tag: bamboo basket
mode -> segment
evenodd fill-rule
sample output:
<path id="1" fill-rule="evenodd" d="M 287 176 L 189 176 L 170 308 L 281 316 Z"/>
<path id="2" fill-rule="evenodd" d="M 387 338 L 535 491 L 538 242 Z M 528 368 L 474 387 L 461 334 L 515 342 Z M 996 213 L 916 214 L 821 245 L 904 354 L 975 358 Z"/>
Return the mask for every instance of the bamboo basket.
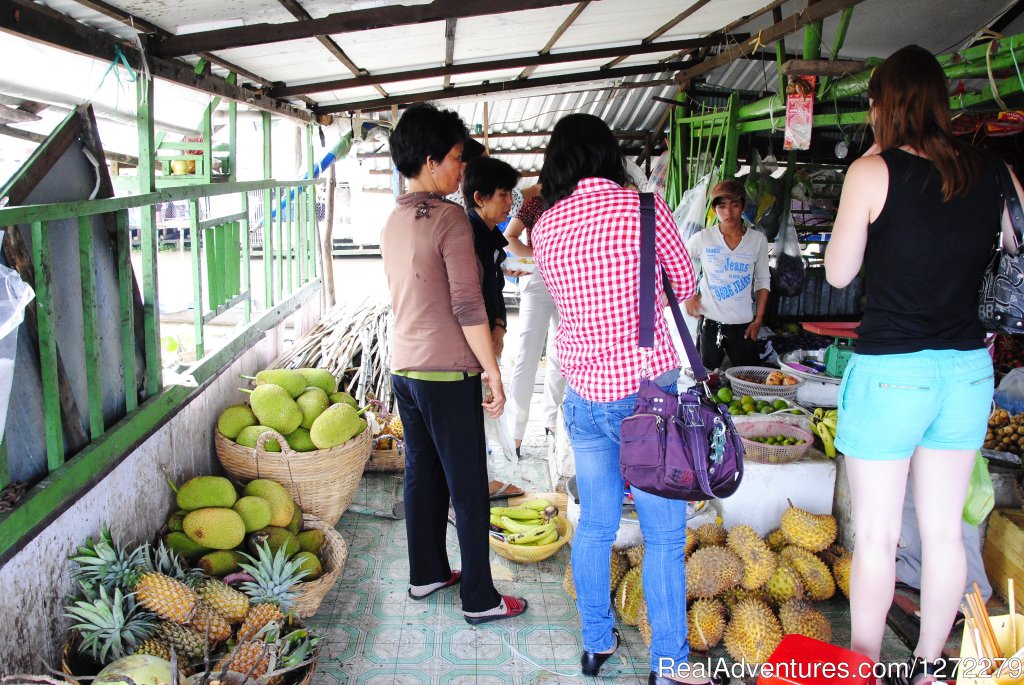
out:
<path id="1" fill-rule="evenodd" d="M 217 456 L 226 472 L 235 479 L 246 481 L 261 478 L 277 481 L 287 489 L 303 512 L 317 517 L 332 528 L 353 500 L 370 454 L 371 438 L 368 428 L 347 442 L 332 448 L 307 452 L 297 452 L 291 449 L 283 436 L 273 430 L 260 435 L 255 448 L 244 447 L 229 440 L 215 430 L 215 447 Z M 262 448 L 267 439 L 277 440 L 282 447 L 282 452 L 267 452 Z"/>
<path id="2" fill-rule="evenodd" d="M 304 513 L 302 530 L 316 529 L 325 532 L 324 546 L 320 556 L 323 569 L 323 573 L 320 578 L 309 582 L 301 582 L 297 585 L 298 595 L 293 605 L 294 612 L 301 618 L 312 616 L 316 613 L 325 596 L 340 576 L 346 564 L 348 553 L 347 545 L 341 535 L 332 527 L 314 516 Z"/>
<path id="3" fill-rule="evenodd" d="M 573 532 L 573 526 L 565 516 L 558 516 L 555 520 L 559 536 L 558 540 L 550 544 L 538 546 L 522 545 L 515 545 L 504 542 L 490 535 L 489 540 L 492 549 L 499 555 L 509 560 L 521 563 L 535 563 L 553 556 L 560 549 L 571 539 Z"/>
<path id="4" fill-rule="evenodd" d="M 367 462 L 365 470 L 368 472 L 387 472 L 404 471 L 405 465 L 405 452 L 403 443 L 398 442 L 397 447 L 393 449 L 385 450 L 381 450 L 373 449 Z"/>

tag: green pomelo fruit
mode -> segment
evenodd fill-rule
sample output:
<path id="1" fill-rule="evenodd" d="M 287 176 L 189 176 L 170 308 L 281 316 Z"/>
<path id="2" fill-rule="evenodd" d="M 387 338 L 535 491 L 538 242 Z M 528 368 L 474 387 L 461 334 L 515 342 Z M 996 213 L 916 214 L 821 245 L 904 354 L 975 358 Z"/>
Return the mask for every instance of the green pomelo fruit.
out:
<path id="1" fill-rule="evenodd" d="M 133 654 L 113 661 L 101 670 L 92 682 L 101 685 L 173 685 L 171 664 L 167 660 L 155 656 L 140 654 Z M 185 685 L 185 680 L 179 674 L 178 679 L 179 685 Z"/>
<path id="2" fill-rule="evenodd" d="M 184 483 L 179 489 L 176 496 L 177 506 L 181 509 L 189 511 L 210 507 L 231 507 L 237 499 L 237 494 L 233 485 L 227 478 L 216 476 L 197 476 Z"/>

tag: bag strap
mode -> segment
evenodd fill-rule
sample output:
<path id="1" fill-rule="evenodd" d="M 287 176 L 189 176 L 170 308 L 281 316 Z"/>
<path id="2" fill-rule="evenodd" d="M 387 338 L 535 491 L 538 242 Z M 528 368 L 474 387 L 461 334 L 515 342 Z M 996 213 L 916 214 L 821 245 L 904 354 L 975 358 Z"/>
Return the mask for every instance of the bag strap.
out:
<path id="1" fill-rule="evenodd" d="M 656 217 L 654 197 L 653 193 L 640 193 L 640 218 L 641 236 L 639 296 L 640 300 L 639 315 L 639 347 L 653 348 L 654 344 L 655 313 L 654 309 L 655 295 L 656 233 Z M 662 285 L 672 310 L 673 316 L 689 362 L 696 381 L 706 383 L 709 379 L 709 375 L 702 363 L 693 340 L 683 318 L 678 302 L 667 275 L 662 271 Z"/>
<path id="2" fill-rule="evenodd" d="M 997 158 L 995 164 L 1000 183 L 1000 191 L 1010 217 L 1016 245 L 1018 249 L 1024 240 L 1024 210 L 1008 169 L 1001 159 Z M 1001 237 L 998 244 L 1001 248 L 1002 242 Z M 1000 237 L 1002 233 L 1000 229 Z"/>

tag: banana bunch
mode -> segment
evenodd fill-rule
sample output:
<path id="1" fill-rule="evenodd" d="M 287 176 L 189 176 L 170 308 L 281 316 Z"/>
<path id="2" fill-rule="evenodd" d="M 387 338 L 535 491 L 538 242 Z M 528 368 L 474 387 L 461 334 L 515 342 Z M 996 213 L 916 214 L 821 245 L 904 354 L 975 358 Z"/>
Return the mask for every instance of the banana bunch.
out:
<path id="1" fill-rule="evenodd" d="M 501 535 L 508 544 L 538 546 L 554 543 L 559 537 L 556 522 L 559 512 L 558 508 L 547 499 L 536 499 L 527 501 L 516 507 L 491 507 L 490 512 L 490 524 L 492 531 Z"/>
<path id="2" fill-rule="evenodd" d="M 834 444 L 837 431 L 838 409 L 823 410 L 820 406 L 813 412 L 812 423 L 814 430 L 820 438 L 824 448 L 824 452 L 827 457 L 832 458 L 836 457 L 836 450 Z"/>

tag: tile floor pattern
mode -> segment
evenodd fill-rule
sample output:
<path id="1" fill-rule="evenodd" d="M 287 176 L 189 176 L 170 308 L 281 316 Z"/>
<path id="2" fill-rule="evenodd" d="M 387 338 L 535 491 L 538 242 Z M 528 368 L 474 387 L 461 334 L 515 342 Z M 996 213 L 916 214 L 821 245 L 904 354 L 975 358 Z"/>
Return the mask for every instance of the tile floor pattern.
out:
<path id="1" fill-rule="evenodd" d="M 342 576 L 309 623 L 324 637 L 313 685 L 565 685 L 581 683 L 616 685 L 640 685 L 647 682 L 649 651 L 635 628 L 619 626 L 623 641 L 617 654 L 603 666 L 601 679 L 581 677 L 578 659 L 582 648 L 577 610 L 560 585 L 570 554 L 570 545 L 563 548 L 554 557 L 536 564 L 518 564 L 494 555 L 491 561 L 498 590 L 524 596 L 530 601 L 529 611 L 522 616 L 473 628 L 463 620 L 457 589 L 443 590 L 422 603 L 407 598 L 408 571 L 405 522 L 347 512 L 336 526 L 349 546 L 349 558 Z M 513 481 L 528 491 L 550 491 L 551 485 L 546 462 L 547 444 L 541 425 L 530 425 L 519 465 L 512 465 L 497 453 L 491 461 L 492 477 Z M 391 511 L 394 475 L 373 473 L 365 475 L 354 503 L 380 510 Z M 848 644 L 848 605 L 839 598 L 824 606 L 833 623 L 835 644 Z M 910 654 L 888 628 L 882 659 L 899 661 Z M 457 569 L 458 550 L 453 527 L 449 539 L 449 553 Z M 725 657 L 724 649 L 716 648 L 711 658 Z M 538 405 L 530 414 L 539 415 Z"/>

